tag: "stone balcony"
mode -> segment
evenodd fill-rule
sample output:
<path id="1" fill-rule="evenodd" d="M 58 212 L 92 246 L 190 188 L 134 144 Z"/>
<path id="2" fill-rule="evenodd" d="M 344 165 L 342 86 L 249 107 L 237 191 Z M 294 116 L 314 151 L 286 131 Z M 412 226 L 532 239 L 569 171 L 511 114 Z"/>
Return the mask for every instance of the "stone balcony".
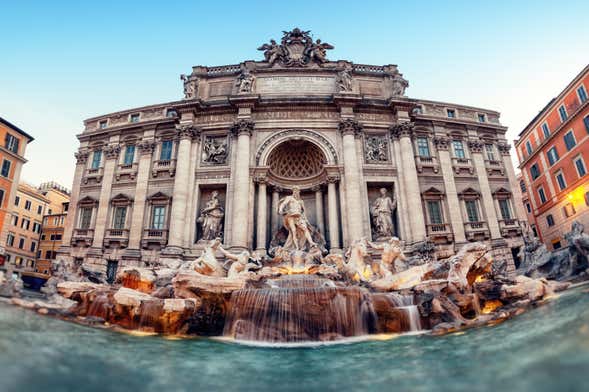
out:
<path id="1" fill-rule="evenodd" d="M 158 245 L 163 248 L 167 243 L 168 235 L 168 229 L 144 229 L 143 236 L 141 242 L 142 248 L 147 248 L 151 245 Z"/>
<path id="2" fill-rule="evenodd" d="M 502 237 L 512 237 L 516 236 L 521 235 L 522 229 L 517 219 L 500 219 L 499 224 L 500 229 Z"/>
<path id="3" fill-rule="evenodd" d="M 416 168 L 418 172 L 418 173 L 422 173 L 424 168 L 428 168 L 432 170 L 435 174 L 439 172 L 439 163 L 436 157 L 430 156 L 431 157 L 421 156 L 417 155 L 416 157 L 415 155 Z"/>
<path id="4" fill-rule="evenodd" d="M 107 229 L 105 234 L 104 241 L 104 246 L 109 247 L 113 245 L 117 245 L 120 247 L 125 247 L 128 245 L 129 235 L 129 229 Z"/>
<path id="5" fill-rule="evenodd" d="M 488 175 L 497 174 L 501 175 L 505 175 L 505 172 L 504 167 L 502 162 L 498 160 L 485 160 L 485 166 L 488 173 Z"/>
<path id="6" fill-rule="evenodd" d="M 427 235 L 429 239 L 435 242 L 451 243 L 454 237 L 451 228 L 450 224 L 444 223 L 439 224 L 427 224 L 426 227 L 427 231 Z"/>
<path id="7" fill-rule="evenodd" d="M 99 168 L 90 168 L 85 170 L 84 175 L 82 180 L 83 184 L 95 183 L 99 183 L 102 181 L 103 175 L 103 168 L 101 167 Z"/>
<path id="8" fill-rule="evenodd" d="M 483 221 L 477 222 L 467 222 L 464 224 L 466 237 L 469 240 L 485 240 L 490 239 L 490 232 L 487 223 Z"/>
<path id="9" fill-rule="evenodd" d="M 452 163 L 453 169 L 456 174 L 460 174 L 463 172 L 467 172 L 472 175 L 474 174 L 474 167 L 473 167 L 471 159 L 465 158 L 461 158 L 453 157 L 452 159 Z"/>
<path id="10" fill-rule="evenodd" d="M 152 176 L 157 177 L 163 174 L 167 175 L 172 178 L 175 174 L 176 162 L 175 158 L 170 160 L 158 160 L 154 161 L 152 169 Z"/>
<path id="11" fill-rule="evenodd" d="M 138 164 L 136 163 L 132 163 L 134 164 L 119 164 L 116 171 L 115 176 L 117 181 L 125 180 L 129 180 L 132 181 L 136 179 L 137 173 Z"/>
<path id="12" fill-rule="evenodd" d="M 94 234 L 94 230 L 92 229 L 74 229 L 74 230 L 71 241 L 72 245 L 77 245 L 75 244 L 83 243 L 87 246 L 91 246 L 93 241 Z"/>

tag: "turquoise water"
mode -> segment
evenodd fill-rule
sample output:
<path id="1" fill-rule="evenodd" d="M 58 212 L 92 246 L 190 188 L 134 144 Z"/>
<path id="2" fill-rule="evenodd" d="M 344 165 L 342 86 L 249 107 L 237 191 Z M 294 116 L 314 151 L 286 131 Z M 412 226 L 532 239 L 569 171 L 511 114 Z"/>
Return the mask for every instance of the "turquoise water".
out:
<path id="1" fill-rule="evenodd" d="M 32 312 L 0 303 L 0 391 L 218 391 L 356 391 L 478 391 L 488 390 L 511 391 L 589 391 L 589 294 L 586 286 L 567 293 L 541 307 L 497 326 L 481 328 L 443 337 L 421 336 L 404 336 L 386 341 L 371 341 L 310 348 L 264 348 L 224 343 L 205 339 L 185 340 L 169 340 L 158 337 L 141 337 L 85 327 L 38 315 Z"/>

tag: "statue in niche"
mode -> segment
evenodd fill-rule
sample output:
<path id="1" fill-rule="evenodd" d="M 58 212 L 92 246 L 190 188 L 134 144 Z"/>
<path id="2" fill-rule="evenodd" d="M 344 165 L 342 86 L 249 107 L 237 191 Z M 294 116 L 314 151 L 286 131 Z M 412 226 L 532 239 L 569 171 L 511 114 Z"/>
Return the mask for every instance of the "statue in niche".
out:
<path id="1" fill-rule="evenodd" d="M 402 96 L 405 94 L 405 90 L 408 86 L 409 85 L 407 81 L 407 80 L 398 75 L 393 78 L 392 83 L 392 95 L 395 96 Z"/>
<path id="2" fill-rule="evenodd" d="M 387 143 L 385 137 L 374 136 L 366 137 L 365 142 L 365 158 L 367 162 L 384 162 L 388 161 L 387 147 Z"/>
<path id="3" fill-rule="evenodd" d="M 255 79 L 254 77 L 247 68 L 243 68 L 242 72 L 236 81 L 237 89 L 239 94 L 244 94 L 252 92 L 253 86 Z"/>
<path id="4" fill-rule="evenodd" d="M 312 247 L 318 246 L 312 239 L 311 226 L 306 217 L 304 203 L 300 197 L 300 191 L 298 187 L 293 187 L 292 191 L 292 195 L 286 197 L 279 202 L 278 212 L 283 218 L 283 222 L 284 226 L 288 232 L 288 236 L 284 246 L 285 249 L 291 249 L 300 250 L 304 249 L 307 243 Z"/>
<path id="5" fill-rule="evenodd" d="M 222 237 L 222 220 L 224 216 L 224 210 L 218 198 L 218 191 L 213 191 L 210 199 L 206 204 L 205 208 L 202 209 L 201 214 L 197 220 L 197 222 L 201 224 L 202 230 L 202 235 L 201 239 L 207 240 L 211 240 Z"/>
<path id="6" fill-rule="evenodd" d="M 184 98 L 187 99 L 192 99 L 196 98 L 197 94 L 198 84 L 198 79 L 189 75 L 184 75 L 183 73 L 180 77 L 184 84 Z"/>
<path id="7" fill-rule="evenodd" d="M 377 240 L 390 238 L 394 235 L 393 214 L 396 210 L 397 203 L 395 199 L 388 196 L 386 188 L 380 188 L 380 196 L 375 200 L 370 209 L 370 212 L 373 220 L 374 236 Z"/>
<path id="8" fill-rule="evenodd" d="M 339 92 L 352 92 L 352 81 L 351 68 L 347 67 L 337 74 L 337 87 Z"/>
<path id="9" fill-rule="evenodd" d="M 221 138 L 217 138 L 207 137 L 204 142 L 203 147 L 203 156 L 202 160 L 206 163 L 217 164 L 225 164 L 227 157 L 227 140 L 225 137 Z"/>

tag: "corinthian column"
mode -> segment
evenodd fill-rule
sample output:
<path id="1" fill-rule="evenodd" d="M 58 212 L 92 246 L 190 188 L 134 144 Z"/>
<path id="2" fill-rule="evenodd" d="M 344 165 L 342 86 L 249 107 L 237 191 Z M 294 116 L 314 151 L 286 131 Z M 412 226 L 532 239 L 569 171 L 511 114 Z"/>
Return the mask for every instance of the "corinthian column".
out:
<path id="1" fill-rule="evenodd" d="M 343 148 L 346 202 L 349 238 L 350 242 L 359 239 L 363 236 L 362 204 L 362 195 L 360 185 L 360 169 L 357 157 L 355 138 L 361 135 L 362 127 L 358 122 L 352 119 L 346 119 L 340 122 L 339 127 L 343 140 Z"/>
<path id="2" fill-rule="evenodd" d="M 140 243 L 143 231 L 145 208 L 150 170 L 153 152 L 155 148 L 155 142 L 152 138 L 151 140 L 143 140 L 138 143 L 137 147 L 139 154 L 136 185 L 129 238 L 129 245 L 125 252 L 130 255 L 140 256 Z"/>
<path id="3" fill-rule="evenodd" d="M 413 147 L 411 137 L 413 129 L 413 123 L 409 122 L 402 122 L 391 127 L 391 135 L 399 139 L 399 143 L 402 163 L 404 172 L 400 174 L 404 177 L 405 193 L 407 197 L 407 201 L 406 205 L 409 212 L 409 223 L 411 227 L 411 241 L 415 242 L 424 240 L 426 236 L 425 226 L 419 185 Z"/>
<path id="4" fill-rule="evenodd" d="M 257 250 L 260 255 L 265 255 L 266 251 L 267 222 L 267 204 L 266 183 L 266 179 L 262 177 L 259 177 L 255 180 L 258 184 L 258 204 L 257 227 L 256 235 L 257 241 Z"/>
<path id="5" fill-rule="evenodd" d="M 62 246 L 64 248 L 68 248 L 71 244 L 71 239 L 75 224 L 75 218 L 77 214 L 77 207 L 80 191 L 80 184 L 85 171 L 89 153 L 87 149 L 81 149 L 75 154 L 76 164 L 72 188 L 72 192 L 70 197 L 69 212 L 66 217 L 66 222 L 63 235 Z"/>
<path id="6" fill-rule="evenodd" d="M 234 171 L 233 208 L 231 246 L 237 248 L 247 249 L 248 210 L 249 184 L 250 137 L 253 131 L 254 125 L 253 121 L 246 119 L 241 119 L 232 125 L 231 132 L 237 137 L 236 156 L 236 166 Z"/>
<path id="7" fill-rule="evenodd" d="M 98 209 L 96 217 L 92 248 L 102 249 L 103 245 L 103 241 L 107 223 L 107 219 L 110 202 L 112 183 L 113 183 L 114 173 L 120 151 L 120 146 L 117 144 L 106 146 L 103 150 L 104 157 L 103 176 L 99 201 Z"/>
<path id="8" fill-rule="evenodd" d="M 186 213 L 188 210 L 188 198 L 190 178 L 190 152 L 193 137 L 198 134 L 198 130 L 191 124 L 182 124 L 177 127 L 179 140 L 173 193 L 170 218 L 168 244 L 164 253 L 169 254 L 181 254 L 183 245 L 184 232 L 187 228 Z"/>
<path id="9" fill-rule="evenodd" d="M 521 222 L 526 222 L 527 218 L 522 199 L 521 189 L 518 183 L 516 178 L 514 169 L 510 155 L 510 144 L 499 144 L 498 147 L 500 154 L 501 152 L 504 168 L 509 181 L 512 194 L 513 194 L 513 201 L 515 212 L 517 219 Z"/>
<path id="10" fill-rule="evenodd" d="M 477 140 L 469 140 L 468 145 L 475 170 L 478 179 L 481 192 L 482 202 L 487 218 L 488 225 L 492 239 L 502 239 L 494 202 L 485 166 L 483 154 L 482 156 L 483 143 Z"/>
<path id="11" fill-rule="evenodd" d="M 338 217 L 337 196 L 336 183 L 339 179 L 335 176 L 331 176 L 327 178 L 328 186 L 328 217 L 329 231 L 330 251 L 338 250 L 340 245 L 339 242 L 339 232 Z"/>
<path id="12" fill-rule="evenodd" d="M 323 194 L 320 186 L 313 189 L 315 193 L 316 218 L 317 227 L 322 236 L 326 235 L 325 234 L 324 214 L 323 199 Z"/>

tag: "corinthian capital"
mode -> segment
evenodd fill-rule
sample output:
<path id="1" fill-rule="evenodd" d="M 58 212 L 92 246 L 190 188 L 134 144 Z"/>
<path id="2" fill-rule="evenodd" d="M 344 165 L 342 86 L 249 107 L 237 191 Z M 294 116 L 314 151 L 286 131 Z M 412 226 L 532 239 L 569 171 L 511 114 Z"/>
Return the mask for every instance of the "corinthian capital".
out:
<path id="1" fill-rule="evenodd" d="M 74 154 L 77 164 L 85 164 L 87 161 L 89 156 L 89 152 L 86 150 L 80 150 Z"/>
<path id="2" fill-rule="evenodd" d="M 238 136 L 243 133 L 247 134 L 251 136 L 253 132 L 255 124 L 252 120 L 248 119 L 240 119 L 233 124 L 230 130 L 230 131 L 234 136 Z"/>
<path id="3" fill-rule="evenodd" d="M 144 155 L 146 154 L 150 154 L 154 151 L 155 147 L 155 141 L 153 140 L 141 140 L 137 145 L 138 148 L 140 152 L 140 154 Z"/>
<path id="4" fill-rule="evenodd" d="M 338 130 L 344 135 L 353 135 L 357 137 L 361 136 L 363 130 L 363 126 L 357 121 L 354 119 L 348 118 L 341 121 L 338 125 Z"/>
<path id="5" fill-rule="evenodd" d="M 483 143 L 477 140 L 469 140 L 467 144 L 471 152 L 476 153 L 481 153 L 483 148 Z"/>
<path id="6" fill-rule="evenodd" d="M 497 145 L 497 147 L 499 151 L 502 155 L 509 155 L 510 153 L 511 145 L 506 143 L 501 143 Z"/>
<path id="7" fill-rule="evenodd" d="M 112 144 L 103 148 L 104 156 L 105 154 L 106 159 L 117 159 L 119 155 L 121 149 L 120 145 L 116 144 Z"/>
<path id="8" fill-rule="evenodd" d="M 406 122 L 398 123 L 391 126 L 390 129 L 391 135 L 393 138 L 410 137 L 412 136 L 414 127 L 414 123 L 409 121 Z"/>
<path id="9" fill-rule="evenodd" d="M 182 140 L 183 139 L 191 139 L 200 135 L 200 130 L 192 124 L 180 124 L 176 126 L 177 134 L 178 138 Z"/>
<path id="10" fill-rule="evenodd" d="M 448 137 L 444 136 L 435 136 L 433 140 L 434 143 L 438 151 L 439 150 L 448 150 L 450 141 Z"/>

